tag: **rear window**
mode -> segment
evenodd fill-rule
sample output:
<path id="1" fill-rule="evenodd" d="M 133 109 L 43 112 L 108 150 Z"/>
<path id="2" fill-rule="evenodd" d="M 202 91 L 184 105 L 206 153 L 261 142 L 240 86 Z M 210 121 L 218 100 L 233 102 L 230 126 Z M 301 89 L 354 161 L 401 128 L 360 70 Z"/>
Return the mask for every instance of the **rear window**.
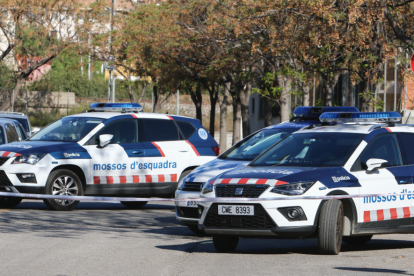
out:
<path id="1" fill-rule="evenodd" d="M 146 142 L 167 141 L 175 141 L 180 140 L 179 133 L 174 121 L 170 120 L 156 119 L 142 119 L 144 129 L 145 133 Z"/>
<path id="2" fill-rule="evenodd" d="M 194 133 L 196 130 L 196 129 L 191 123 L 180 121 L 175 121 L 180 129 L 183 135 L 185 140 L 189 139 Z"/>

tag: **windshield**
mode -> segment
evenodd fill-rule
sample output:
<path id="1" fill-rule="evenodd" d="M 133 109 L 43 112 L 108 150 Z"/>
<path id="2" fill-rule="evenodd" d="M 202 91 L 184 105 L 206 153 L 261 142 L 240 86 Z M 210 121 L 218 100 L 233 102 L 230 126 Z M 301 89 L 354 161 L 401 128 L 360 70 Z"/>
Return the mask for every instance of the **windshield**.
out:
<path id="1" fill-rule="evenodd" d="M 251 161 L 275 143 L 286 137 L 292 133 L 298 130 L 297 128 L 277 128 L 273 129 L 264 129 L 258 132 L 254 135 L 239 144 L 236 144 L 229 153 L 221 158 L 232 160 L 242 160 Z"/>
<path id="2" fill-rule="evenodd" d="M 99 124 L 105 119 L 100 118 L 82 117 L 65 117 L 49 125 L 34 135 L 28 140 L 33 141 L 55 141 L 76 142 L 80 140 L 85 136 Z"/>
<path id="3" fill-rule="evenodd" d="M 21 118 L 13 117 L 2 116 L 3 118 L 7 118 L 12 119 L 17 121 L 22 125 L 26 132 L 29 132 L 30 131 L 28 123 L 28 120 L 26 118 L 22 117 Z"/>
<path id="4" fill-rule="evenodd" d="M 251 164 L 253 166 L 285 166 L 308 167 L 332 167 L 343 166 L 355 149 L 360 143 L 365 136 L 364 134 L 324 132 L 325 133 L 296 133 L 277 144 Z"/>

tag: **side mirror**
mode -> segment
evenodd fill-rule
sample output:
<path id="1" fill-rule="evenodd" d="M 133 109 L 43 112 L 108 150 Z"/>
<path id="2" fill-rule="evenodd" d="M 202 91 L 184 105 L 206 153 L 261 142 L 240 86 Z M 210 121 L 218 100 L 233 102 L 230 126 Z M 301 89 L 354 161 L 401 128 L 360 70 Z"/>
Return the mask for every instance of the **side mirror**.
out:
<path id="1" fill-rule="evenodd" d="M 101 148 L 102 148 L 108 145 L 113 137 L 113 135 L 109 134 L 101 134 L 103 135 L 99 135 L 99 143 L 98 147 Z"/>
<path id="2" fill-rule="evenodd" d="M 383 159 L 372 158 L 368 160 L 367 161 L 366 163 L 367 167 L 367 171 L 365 171 L 369 174 L 373 173 L 378 170 L 378 169 L 383 168 L 387 166 L 388 161 Z"/>

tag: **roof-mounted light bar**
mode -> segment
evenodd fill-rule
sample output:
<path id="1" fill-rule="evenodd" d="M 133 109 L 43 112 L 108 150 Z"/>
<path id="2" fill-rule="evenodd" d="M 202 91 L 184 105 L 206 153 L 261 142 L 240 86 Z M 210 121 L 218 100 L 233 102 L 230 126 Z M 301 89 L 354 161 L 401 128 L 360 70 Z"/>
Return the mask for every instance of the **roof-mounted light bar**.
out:
<path id="1" fill-rule="evenodd" d="M 362 122 L 366 122 L 389 123 L 396 123 L 401 122 L 402 118 L 400 114 L 396 112 L 338 112 L 329 112 L 323 113 L 320 117 L 320 122 L 341 123 L 345 123 L 356 122 L 354 123 Z"/>
<path id="2" fill-rule="evenodd" d="M 142 107 L 140 104 L 136 103 L 94 103 L 90 105 L 90 110 L 92 111 L 113 112 L 138 112 L 142 111 Z"/>
<path id="3" fill-rule="evenodd" d="M 306 117 L 319 118 L 320 115 L 325 112 L 359 112 L 359 110 L 355 107 L 317 107 L 303 106 L 299 106 L 301 107 L 297 107 L 292 114 L 296 117 Z"/>

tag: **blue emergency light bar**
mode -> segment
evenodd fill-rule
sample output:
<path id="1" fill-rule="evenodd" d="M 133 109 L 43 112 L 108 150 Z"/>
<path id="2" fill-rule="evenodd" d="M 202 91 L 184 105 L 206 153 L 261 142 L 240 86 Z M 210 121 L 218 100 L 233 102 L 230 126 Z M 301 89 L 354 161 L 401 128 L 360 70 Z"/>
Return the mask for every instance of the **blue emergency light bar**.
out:
<path id="1" fill-rule="evenodd" d="M 322 114 L 319 118 L 321 122 L 334 122 L 339 123 L 362 122 L 375 122 L 379 123 L 383 122 L 387 123 L 388 122 L 399 122 L 403 119 L 400 114 L 396 112 L 357 112 L 359 113 L 351 112 L 328 112 Z"/>
<path id="2" fill-rule="evenodd" d="M 90 110 L 96 111 L 100 111 L 109 112 L 107 111 L 114 112 L 112 111 L 121 112 L 137 112 L 142 111 L 142 107 L 140 104 L 136 103 L 94 103 L 90 105 Z"/>
<path id="3" fill-rule="evenodd" d="M 322 113 L 327 112 L 359 112 L 359 110 L 355 107 L 317 107 L 303 106 L 299 106 L 301 107 L 297 107 L 292 114 L 296 117 L 309 117 L 318 118 Z"/>

